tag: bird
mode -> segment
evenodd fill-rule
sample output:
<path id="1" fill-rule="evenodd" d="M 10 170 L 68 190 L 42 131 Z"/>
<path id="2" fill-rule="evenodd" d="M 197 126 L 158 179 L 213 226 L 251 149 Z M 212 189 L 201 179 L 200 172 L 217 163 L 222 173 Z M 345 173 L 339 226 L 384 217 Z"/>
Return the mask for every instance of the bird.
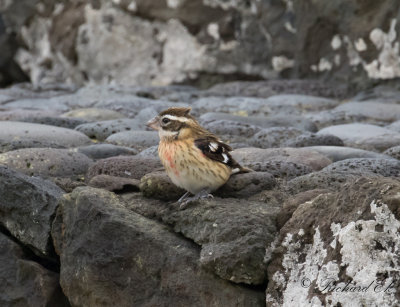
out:
<path id="1" fill-rule="evenodd" d="M 233 159 L 230 153 L 232 149 L 230 146 L 222 142 L 218 137 L 201 126 L 195 118 L 190 114 L 191 108 L 181 107 L 171 107 L 159 113 L 159 114 L 147 122 L 147 126 L 158 131 L 160 139 L 158 149 L 159 157 L 171 181 L 177 186 L 187 191 L 178 201 L 183 209 L 189 203 L 200 199 L 213 197 L 211 193 L 215 191 L 227 182 L 231 175 L 239 173 L 244 173 L 252 171 L 244 167 Z"/>

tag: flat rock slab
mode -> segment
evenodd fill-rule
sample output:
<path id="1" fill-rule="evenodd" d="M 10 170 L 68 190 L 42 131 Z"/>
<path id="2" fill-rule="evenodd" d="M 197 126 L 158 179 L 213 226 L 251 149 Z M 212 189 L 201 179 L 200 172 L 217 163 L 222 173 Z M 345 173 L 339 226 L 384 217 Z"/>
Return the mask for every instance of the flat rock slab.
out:
<path id="1" fill-rule="evenodd" d="M 51 177 L 68 177 L 83 176 L 87 171 L 89 167 L 93 164 L 92 160 L 83 154 L 65 149 L 43 148 L 25 148 L 0 154 L 0 164 L 6 165 L 9 167 L 31 176 L 39 176 L 44 178 Z"/>
<path id="2" fill-rule="evenodd" d="M 265 295 L 260 291 L 255 291 L 227 282 L 200 267 L 198 246 L 171 232 L 170 228 L 148 219 L 128 209 L 115 194 L 103 190 L 90 188 L 78 188 L 62 199 L 53 225 L 52 234 L 55 248 L 60 257 L 61 266 L 60 281 L 63 291 L 73 306 L 144 306 L 263 306 L 265 302 Z M 260 220 L 266 224 L 266 219 Z"/>
<path id="3" fill-rule="evenodd" d="M 99 160 L 89 169 L 87 174 L 88 180 L 95 176 L 104 174 L 107 175 L 126 178 L 139 179 L 145 175 L 154 171 L 163 169 L 161 162 L 158 158 L 150 158 L 135 156 L 120 156 L 118 157 L 113 157 L 105 159 Z"/>
<path id="4" fill-rule="evenodd" d="M 400 104 L 393 104 L 387 103 L 383 105 L 381 102 L 370 102 L 366 101 L 361 103 L 359 102 L 350 102 L 342 104 L 335 108 L 335 111 L 344 112 L 347 116 L 351 116 L 355 117 L 357 116 L 364 117 L 371 120 L 375 120 L 388 122 L 392 122 L 400 119 Z"/>
<path id="5" fill-rule="evenodd" d="M 35 116 L 31 117 L 27 117 L 23 119 L 19 120 L 23 122 L 34 123 L 53 126 L 66 128 L 71 129 L 73 129 L 79 125 L 87 123 L 85 120 L 76 118 L 66 118 L 55 116 L 44 116 L 40 117 L 38 116 Z"/>
<path id="6" fill-rule="evenodd" d="M 0 152 L 4 152 L 22 148 L 37 148 L 39 147 L 64 148 L 79 147 L 77 146 L 87 145 L 91 143 L 90 139 L 85 135 L 79 132 L 69 129 L 45 125 L 8 121 L 0 121 Z"/>
<path id="7" fill-rule="evenodd" d="M 385 159 L 390 158 L 386 154 L 382 154 L 371 151 L 350 147 L 339 146 L 312 146 L 304 148 L 318 152 L 323 155 L 324 155 L 330 159 L 334 162 L 347 159 L 356 158 L 378 158 Z"/>
<path id="8" fill-rule="evenodd" d="M 398 261 L 398 250 L 400 219 L 399 209 L 400 197 L 400 184 L 398 180 L 380 177 L 373 180 L 369 178 L 361 178 L 345 184 L 339 191 L 332 193 L 320 193 L 314 198 L 298 205 L 292 216 L 280 230 L 279 243 L 280 248 L 276 250 L 275 257 L 269 265 L 268 270 L 269 281 L 266 296 L 267 306 L 309 306 L 317 304 L 321 306 L 397 306 L 400 289 L 395 286 L 384 292 L 392 282 L 399 280 L 400 265 Z M 373 283 L 367 291 L 342 291 L 326 285 L 334 281 L 334 287 L 344 289 L 346 283 L 351 282 L 351 287 L 366 287 Z"/>
<path id="9" fill-rule="evenodd" d="M 315 132 L 317 131 L 317 126 L 310 120 L 304 117 L 295 115 L 286 114 L 284 115 L 280 114 L 268 116 L 242 116 L 225 113 L 211 112 L 203 114 L 199 118 L 199 122 L 204 125 L 208 124 L 214 121 L 223 120 L 238 122 L 242 124 L 247 124 L 257 126 L 261 128 L 282 127 L 293 127 L 299 129 L 299 130 Z"/>
<path id="10" fill-rule="evenodd" d="M 82 108 L 80 109 L 76 109 L 62 114 L 61 116 L 64 117 L 75 118 L 93 122 L 100 121 L 111 120 L 120 119 L 125 117 L 124 115 L 118 112 L 112 110 L 95 108 Z"/>
<path id="11" fill-rule="evenodd" d="M 103 159 L 123 155 L 135 155 L 139 152 L 132 148 L 131 148 L 109 144 L 95 144 L 91 145 L 79 147 L 73 150 L 83 154 L 94 160 Z"/>
<path id="12" fill-rule="evenodd" d="M 140 123 L 134 119 L 117 119 L 115 120 L 111 120 L 89 123 L 77 126 L 75 129 L 85 134 L 89 137 L 96 140 L 101 141 L 105 140 L 110 135 L 125 131 L 136 130 L 145 130 L 145 125 Z"/>
<path id="13" fill-rule="evenodd" d="M 315 151 L 309 149 L 297 148 L 275 148 L 267 149 L 255 148 L 249 147 L 251 148 L 241 148 L 233 151 L 232 156 L 240 163 L 246 164 L 250 163 L 272 161 L 291 162 L 293 163 L 305 165 L 310 167 L 314 170 L 319 170 L 330 164 L 332 161 L 326 157 Z"/>
<path id="14" fill-rule="evenodd" d="M 47 110 L 51 110 L 59 112 L 64 112 L 69 111 L 70 108 L 65 104 L 57 99 L 50 99 L 39 98 L 35 99 L 22 99 L 13 101 L 5 104 L 4 107 L 8 109 L 26 109 Z"/>
<path id="15" fill-rule="evenodd" d="M 158 132 L 154 131 L 125 131 L 127 132 L 122 132 L 114 134 L 110 136 L 106 139 L 106 142 L 116 145 L 130 147 L 138 150 L 142 150 L 152 146 L 158 145 L 159 141 L 159 137 Z"/>
<path id="16" fill-rule="evenodd" d="M 306 95 L 284 94 L 286 95 L 276 95 L 269 97 L 265 100 L 265 104 L 272 108 L 277 109 L 281 108 L 284 110 L 285 107 L 294 107 L 301 111 L 317 111 L 327 109 L 331 109 L 335 107 L 339 104 L 339 101 L 332 99 L 322 97 L 310 96 Z"/>
<path id="17" fill-rule="evenodd" d="M 0 283 L 0 306 L 56 306 L 65 307 L 69 306 L 68 302 L 63 294 L 58 282 L 59 278 L 59 274 L 46 269 L 36 262 L 29 260 L 29 255 L 24 251 L 22 247 L 0 232 L 0 270 L 4 282 Z"/>
<path id="18" fill-rule="evenodd" d="M 354 147 L 368 150 L 383 151 L 400 143 L 400 133 L 374 125 L 355 123 L 353 124 L 348 124 L 326 127 L 318 132 L 319 135 L 328 134 L 334 135 L 343 140 L 346 146 Z"/>
<path id="19" fill-rule="evenodd" d="M 1 197 L 0 204 L 0 223 L 15 237 L 25 245 L 44 255 L 49 255 L 53 252 L 50 241 L 50 228 L 59 200 L 64 192 L 57 186 L 53 183 L 36 177 L 30 177 L 10 169 L 4 166 L 0 166 L 0 193 Z"/>
<path id="20" fill-rule="evenodd" d="M 34 119 L 32 118 L 43 117 L 50 117 L 59 115 L 59 112 L 50 110 L 41 110 L 19 109 L 11 109 L 13 110 L 8 110 L 0 111 L 0 121 L 21 121 L 27 118 Z"/>

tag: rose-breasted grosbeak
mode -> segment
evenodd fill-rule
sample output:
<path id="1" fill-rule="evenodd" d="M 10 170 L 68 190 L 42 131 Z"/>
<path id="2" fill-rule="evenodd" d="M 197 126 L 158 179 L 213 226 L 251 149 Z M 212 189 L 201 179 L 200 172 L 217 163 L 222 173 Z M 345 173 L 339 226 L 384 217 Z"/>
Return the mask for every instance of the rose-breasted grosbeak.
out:
<path id="1" fill-rule="evenodd" d="M 169 176 L 173 183 L 187 191 L 178 201 L 184 205 L 191 201 L 207 197 L 212 197 L 211 193 L 227 182 L 231 174 L 251 171 L 242 167 L 233 159 L 229 153 L 233 149 L 229 146 L 221 142 L 218 137 L 213 134 L 202 127 L 200 125 L 193 116 L 189 114 L 191 108 L 180 108 L 174 107 L 163 111 L 157 116 L 150 120 L 147 125 L 159 132 L 160 140 L 158 151 L 161 160 Z M 187 197 L 192 193 L 195 197 Z"/>

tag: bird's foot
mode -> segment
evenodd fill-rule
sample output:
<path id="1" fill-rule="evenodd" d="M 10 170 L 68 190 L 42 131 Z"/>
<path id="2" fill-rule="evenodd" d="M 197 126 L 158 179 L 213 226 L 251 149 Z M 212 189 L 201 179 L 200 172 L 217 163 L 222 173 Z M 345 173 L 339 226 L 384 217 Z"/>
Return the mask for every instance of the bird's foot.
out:
<path id="1" fill-rule="evenodd" d="M 198 200 L 207 198 L 208 199 L 214 198 L 213 197 L 213 195 L 209 193 L 210 191 L 206 189 L 204 190 L 202 190 L 198 193 L 192 197 L 189 197 L 187 198 L 183 201 L 181 201 L 180 209 L 184 209 L 185 208 L 191 203 Z M 184 197 L 186 195 L 185 193 Z M 183 198 L 182 196 L 181 198 Z"/>
<path id="2" fill-rule="evenodd" d="M 178 203 L 182 203 L 185 199 L 187 199 L 190 194 L 190 192 L 186 192 L 186 193 L 182 195 L 182 196 L 178 201 Z"/>

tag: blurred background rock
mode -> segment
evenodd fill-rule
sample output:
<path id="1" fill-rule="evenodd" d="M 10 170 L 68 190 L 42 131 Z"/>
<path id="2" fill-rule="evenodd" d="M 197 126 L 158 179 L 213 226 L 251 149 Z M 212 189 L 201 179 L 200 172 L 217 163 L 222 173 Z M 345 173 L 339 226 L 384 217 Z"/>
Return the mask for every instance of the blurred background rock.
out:
<path id="1" fill-rule="evenodd" d="M 54 83 L 69 83 L 80 86 L 88 82 L 130 85 L 153 85 L 188 84 L 205 88 L 220 82 L 239 80 L 257 80 L 281 78 L 311 78 L 348 83 L 358 89 L 367 87 L 372 84 L 390 81 L 400 76 L 399 32 L 400 2 L 396 0 L 334 0 L 328 1 L 296 0 L 75 0 L 0 0 L 0 86 L 30 80 L 33 84 Z"/>

